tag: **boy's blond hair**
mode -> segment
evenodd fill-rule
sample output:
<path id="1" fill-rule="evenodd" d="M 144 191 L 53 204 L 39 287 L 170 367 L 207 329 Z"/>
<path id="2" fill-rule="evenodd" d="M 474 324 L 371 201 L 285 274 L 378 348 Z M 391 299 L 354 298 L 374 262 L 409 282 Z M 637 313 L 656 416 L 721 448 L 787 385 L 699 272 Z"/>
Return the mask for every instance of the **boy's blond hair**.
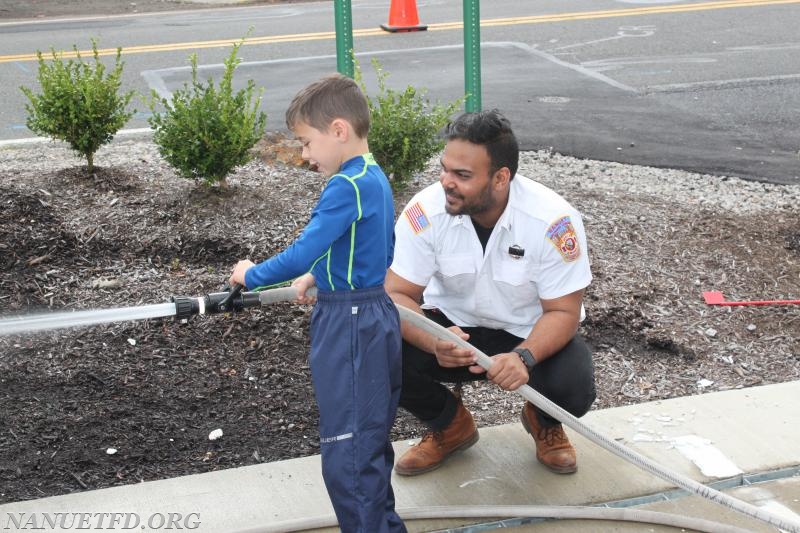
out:
<path id="1" fill-rule="evenodd" d="M 340 74 L 331 74 L 305 87 L 295 96 L 286 112 L 286 124 L 289 129 L 293 129 L 299 123 L 304 123 L 320 131 L 327 131 L 331 123 L 338 118 L 344 119 L 350 123 L 356 135 L 361 138 L 366 138 L 369 131 L 370 121 L 368 104 L 366 98 L 354 80 Z"/>

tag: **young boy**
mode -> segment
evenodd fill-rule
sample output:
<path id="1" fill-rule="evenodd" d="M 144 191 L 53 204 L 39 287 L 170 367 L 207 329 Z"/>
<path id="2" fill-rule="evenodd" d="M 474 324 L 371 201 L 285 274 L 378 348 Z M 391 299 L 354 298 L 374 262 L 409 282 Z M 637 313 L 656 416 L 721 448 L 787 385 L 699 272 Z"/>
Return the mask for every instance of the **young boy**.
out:
<path id="1" fill-rule="evenodd" d="M 398 311 L 383 289 L 384 278 L 393 256 L 394 203 L 388 180 L 368 150 L 369 113 L 366 98 L 352 79 L 333 74 L 307 86 L 296 95 L 286 113 L 286 124 L 303 144 L 302 157 L 315 165 L 326 177 L 330 177 L 302 235 L 284 251 L 257 265 L 247 260 L 237 263 L 229 281 L 252 289 L 263 288 L 293 279 L 300 302 L 309 303 L 304 291 L 315 284 L 318 288 L 317 302 L 312 312 L 310 366 L 320 417 L 320 441 L 323 477 L 342 531 L 371 533 L 407 531 L 394 509 L 394 497 L 390 482 L 394 456 L 389 436 L 398 405 L 401 382 L 401 339 Z"/>

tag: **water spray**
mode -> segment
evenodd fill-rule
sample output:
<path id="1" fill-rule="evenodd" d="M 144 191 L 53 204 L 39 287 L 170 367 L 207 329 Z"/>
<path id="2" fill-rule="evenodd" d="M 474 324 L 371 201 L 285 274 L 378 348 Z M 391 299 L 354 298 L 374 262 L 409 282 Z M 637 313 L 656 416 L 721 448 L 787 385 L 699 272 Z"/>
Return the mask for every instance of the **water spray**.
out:
<path id="1" fill-rule="evenodd" d="M 134 307 L 80 311 L 69 311 L 0 319 L 0 336 L 31 333 L 74 327 L 82 327 L 108 323 L 167 317 L 175 315 L 175 305 L 170 303 L 147 305 Z"/>
<path id="2" fill-rule="evenodd" d="M 261 305 L 260 292 L 243 292 L 243 287 L 238 284 L 231 288 L 227 288 L 223 292 L 209 293 L 199 297 L 173 296 L 169 303 L 130 307 L 49 313 L 0 319 L 0 336 L 40 332 L 50 330 L 157 318 L 173 317 L 181 321 L 195 315 L 214 314 L 240 311 L 244 309 Z"/>

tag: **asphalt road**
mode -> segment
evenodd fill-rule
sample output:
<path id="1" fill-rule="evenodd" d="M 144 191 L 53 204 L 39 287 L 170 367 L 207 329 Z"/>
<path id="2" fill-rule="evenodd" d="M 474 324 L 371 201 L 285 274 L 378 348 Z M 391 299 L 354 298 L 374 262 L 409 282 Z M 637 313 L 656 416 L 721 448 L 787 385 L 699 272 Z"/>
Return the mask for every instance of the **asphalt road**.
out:
<path id="1" fill-rule="evenodd" d="M 800 32 L 800 0 L 661 1 L 583 0 L 548 2 L 541 0 L 492 0 L 481 5 L 483 108 L 497 107 L 510 116 L 525 149 L 546 148 L 577 157 L 686 169 L 780 183 L 800 183 Z M 189 78 L 187 55 L 197 51 L 203 77 L 219 75 L 232 42 L 250 32 L 251 42 L 240 51 L 245 62 L 236 78 L 242 86 L 248 77 L 265 89 L 263 103 L 270 129 L 282 129 L 285 106 L 299 87 L 336 67 L 332 1 L 144 15 L 0 24 L 0 139 L 19 139 L 33 136 L 25 127 L 24 98 L 18 86 L 36 87 L 35 49 L 88 49 L 90 37 L 98 37 L 100 48 L 124 47 L 126 86 L 145 94 L 154 89 L 165 96 Z M 458 0 L 418 0 L 421 22 L 430 25 L 427 32 L 389 34 L 378 29 L 388 18 L 388 0 L 352 0 L 355 51 L 366 72 L 369 88 L 376 86 L 368 60 L 376 56 L 390 74 L 389 84 L 399 89 L 409 84 L 427 88 L 430 99 L 449 100 L 463 95 L 462 2 Z M 138 100 L 138 112 L 127 128 L 146 128 L 147 106 Z"/>

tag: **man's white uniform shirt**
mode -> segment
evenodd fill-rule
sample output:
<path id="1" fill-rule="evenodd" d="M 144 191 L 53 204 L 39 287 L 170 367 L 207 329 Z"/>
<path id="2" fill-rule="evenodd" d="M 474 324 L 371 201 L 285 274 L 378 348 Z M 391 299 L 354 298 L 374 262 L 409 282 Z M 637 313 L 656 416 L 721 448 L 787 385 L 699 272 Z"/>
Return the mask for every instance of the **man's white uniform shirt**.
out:
<path id="1" fill-rule="evenodd" d="M 583 224 L 579 212 L 555 192 L 541 184 L 517 174 L 511 182 L 508 203 L 492 232 L 484 252 L 469 215 L 450 215 L 445 211 L 445 191 L 438 182 L 422 190 L 407 205 L 395 226 L 396 239 L 392 271 L 410 282 L 424 287 L 424 307 L 439 308 L 454 324 L 504 330 L 525 339 L 542 313 L 541 299 L 559 298 L 588 286 L 592 279 Z"/>

